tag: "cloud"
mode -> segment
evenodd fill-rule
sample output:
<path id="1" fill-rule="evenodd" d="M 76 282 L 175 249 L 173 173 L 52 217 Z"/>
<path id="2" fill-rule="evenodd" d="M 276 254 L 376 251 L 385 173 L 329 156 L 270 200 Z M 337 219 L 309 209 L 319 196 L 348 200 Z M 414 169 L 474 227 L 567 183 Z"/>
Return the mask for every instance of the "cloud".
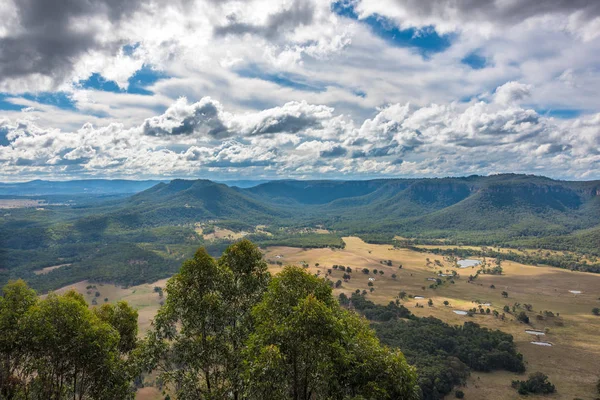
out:
<path id="1" fill-rule="evenodd" d="M 189 105 L 186 98 L 181 98 L 161 115 L 147 119 L 143 125 L 143 133 L 150 136 L 189 135 L 206 136 L 214 138 L 224 138 L 237 135 L 248 136 L 284 133 L 291 133 L 318 128 L 322 125 L 320 121 L 331 118 L 333 109 L 323 106 L 310 105 L 305 102 L 289 102 L 282 106 L 260 111 L 255 113 L 233 114 L 224 111 L 222 105 L 208 97 L 206 97 L 195 103 Z"/>
<path id="2" fill-rule="evenodd" d="M 532 87 L 531 85 L 528 85 L 517 82 L 512 81 L 504 84 L 496 89 L 494 96 L 494 101 L 500 104 L 505 105 L 518 102 L 530 96 Z"/>
<path id="3" fill-rule="evenodd" d="M 250 22 L 244 22 L 239 20 L 237 14 L 229 14 L 227 17 L 227 24 L 220 26 L 214 27 L 214 34 L 218 36 L 237 35 L 251 34 L 262 36 L 269 39 L 274 39 L 280 36 L 287 31 L 290 31 L 299 26 L 310 25 L 313 21 L 315 10 L 314 5 L 309 0 L 300 0 L 292 2 L 289 8 L 285 8 L 267 16 L 264 24 L 257 24 Z"/>
<path id="4" fill-rule="evenodd" d="M 549 0 L 540 2 L 531 0 L 515 1 L 480 0 L 455 1 L 437 0 L 386 0 L 374 2 L 359 0 L 355 6 L 360 16 L 364 17 L 377 14 L 393 18 L 403 26 L 420 28 L 434 26 L 437 31 L 444 33 L 453 31 L 468 30 L 488 34 L 493 30 L 517 25 L 532 19 L 542 19 L 548 17 L 554 17 L 558 20 L 562 19 L 568 28 L 582 35 L 587 41 L 600 34 L 600 28 L 597 22 L 600 17 L 600 3 L 594 0 L 575 0 L 571 1 L 557 0 Z"/>
<path id="5" fill-rule="evenodd" d="M 6 80 L 27 77 L 38 77 L 56 88 L 73 72 L 74 64 L 83 54 L 95 51 L 115 53 L 120 46 L 119 41 L 106 40 L 106 32 L 136 11 L 147 1 L 143 0 L 123 1 L 109 0 L 90 1 L 34 0 L 13 0 L 3 9 L 2 18 L 8 26 L 5 34 L 0 37 L 0 79 L 6 84 Z"/>
<path id="6" fill-rule="evenodd" d="M 96 127 L 89 123 L 74 132 L 40 126 L 25 112 L 19 120 L 1 119 L 0 126 L 3 138 L 0 148 L 0 162 L 4 178 L 49 175 L 145 177 L 190 177 L 205 176 L 217 179 L 233 175 L 254 178 L 329 176 L 333 178 L 383 176 L 423 176 L 481 174 L 500 172 L 536 172 L 558 177 L 600 178 L 600 114 L 564 121 L 542 116 L 517 104 L 523 92 L 534 92 L 517 82 L 511 82 L 498 88 L 489 102 L 475 100 L 468 103 L 455 102 L 422 106 L 408 104 L 390 104 L 357 125 L 346 115 L 336 113 L 333 108 L 304 102 L 293 102 L 255 112 L 231 111 L 214 99 L 206 97 L 193 104 L 181 97 L 163 113 L 130 128 L 117 123 Z M 503 96 L 511 101 L 497 101 L 497 96 Z"/>

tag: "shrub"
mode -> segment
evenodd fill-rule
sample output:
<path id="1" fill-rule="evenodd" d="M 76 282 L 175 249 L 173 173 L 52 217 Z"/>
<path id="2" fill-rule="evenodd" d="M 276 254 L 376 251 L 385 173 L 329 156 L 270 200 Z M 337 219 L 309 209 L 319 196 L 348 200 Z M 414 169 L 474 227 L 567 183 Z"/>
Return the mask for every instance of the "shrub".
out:
<path id="1" fill-rule="evenodd" d="M 530 375 L 527 381 L 521 381 L 517 380 L 513 381 L 511 386 L 517 390 L 519 394 L 525 395 L 529 393 L 540 394 L 547 394 L 554 393 L 556 387 L 548 381 L 548 376 L 540 372 L 537 372 Z"/>

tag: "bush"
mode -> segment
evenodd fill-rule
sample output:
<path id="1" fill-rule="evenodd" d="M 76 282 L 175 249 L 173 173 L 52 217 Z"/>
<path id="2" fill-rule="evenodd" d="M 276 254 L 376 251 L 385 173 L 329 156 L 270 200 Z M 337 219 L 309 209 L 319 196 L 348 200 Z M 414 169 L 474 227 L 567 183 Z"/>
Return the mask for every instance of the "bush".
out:
<path id="1" fill-rule="evenodd" d="M 513 381 L 511 386 L 517 390 L 519 394 L 525 395 L 529 393 L 538 394 L 549 394 L 555 392 L 555 386 L 548 381 L 548 376 L 540 372 L 537 372 L 530 375 L 527 381 L 521 381 L 517 380 Z"/>
<path id="2" fill-rule="evenodd" d="M 518 314 L 517 319 L 520 321 L 527 324 L 529 323 L 529 318 L 525 312 L 523 311 L 522 311 Z"/>
<path id="3" fill-rule="evenodd" d="M 464 392 L 460 390 L 457 390 L 455 393 L 455 397 L 459 399 L 465 398 L 464 397 Z"/>

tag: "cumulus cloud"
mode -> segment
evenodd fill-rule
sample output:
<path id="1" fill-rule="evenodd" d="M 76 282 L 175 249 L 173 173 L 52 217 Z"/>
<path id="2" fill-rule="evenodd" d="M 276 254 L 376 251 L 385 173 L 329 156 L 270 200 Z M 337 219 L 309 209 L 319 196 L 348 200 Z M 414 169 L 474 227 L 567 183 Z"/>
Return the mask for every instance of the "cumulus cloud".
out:
<path id="1" fill-rule="evenodd" d="M 305 102 L 289 102 L 282 106 L 254 113 L 234 114 L 225 111 L 220 103 L 208 97 L 195 103 L 189 105 L 186 98 L 181 98 L 161 115 L 147 119 L 143 125 L 143 133 L 150 136 L 185 135 L 191 135 L 206 136 L 214 138 L 223 138 L 238 135 L 247 136 L 286 133 L 294 133 L 322 127 L 320 122 L 331 118 L 333 109 L 329 107 L 310 105 Z"/>
<path id="2" fill-rule="evenodd" d="M 559 177 L 591 177 L 598 171 L 600 89 L 600 41 L 594 39 L 600 30 L 598 1 L 451 1 L 347 0 L 353 13 L 338 13 L 328 0 L 262 0 L 234 1 L 194 0 L 72 1 L 10 0 L 0 3 L 0 162 L 4 179 L 24 179 L 50 175 L 57 177 L 98 176 L 192 176 L 224 177 L 234 175 L 279 177 L 409 175 L 447 175 L 507 171 L 544 173 Z M 414 28 L 412 42 L 424 43 L 448 32 L 448 47 L 424 57 L 418 46 L 400 39 L 394 24 L 400 29 Z M 111 91 L 83 84 L 93 72 L 110 82 Z M 56 89 L 69 103 L 67 108 L 46 98 Z M 469 54 L 478 54 L 490 61 L 483 66 L 469 65 Z M 143 90 L 126 92 L 130 84 Z M 373 20 L 381 21 L 381 30 L 374 27 Z"/>
<path id="3" fill-rule="evenodd" d="M 422 107 L 409 104 L 390 104 L 357 125 L 346 115 L 336 113 L 332 107 L 294 102 L 256 112 L 237 112 L 229 110 L 216 100 L 208 97 L 191 104 L 184 98 L 179 99 L 162 114 L 148 119 L 140 125 L 128 128 L 116 123 L 100 127 L 87 124 L 74 132 L 38 126 L 35 121 L 25 118 L 17 120 L 1 119 L 0 126 L 4 139 L 0 146 L 0 160 L 5 178 L 16 173 L 22 176 L 45 174 L 73 174 L 79 176 L 129 176 L 146 177 L 169 176 L 190 177 L 208 174 L 213 177 L 237 175 L 249 177 L 366 176 L 424 176 L 508 171 L 525 172 L 533 170 L 555 176 L 596 177 L 600 164 L 600 115 L 565 122 L 542 116 L 517 104 L 522 94 L 531 90 L 516 82 L 498 87 L 490 101 L 474 101 L 467 103 L 430 104 Z M 497 96 L 505 96 L 511 101 L 497 101 Z"/>

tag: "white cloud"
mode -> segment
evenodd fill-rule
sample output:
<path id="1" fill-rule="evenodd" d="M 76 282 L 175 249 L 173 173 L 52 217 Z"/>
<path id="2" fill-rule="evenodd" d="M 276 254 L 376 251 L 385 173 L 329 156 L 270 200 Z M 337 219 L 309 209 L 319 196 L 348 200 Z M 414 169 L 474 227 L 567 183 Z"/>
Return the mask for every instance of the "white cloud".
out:
<path id="1" fill-rule="evenodd" d="M 0 4 L 0 90 L 6 94 L 0 100 L 24 109 L 1 111 L 0 160 L 4 179 L 23 179 L 51 173 L 54 177 L 99 176 L 232 176 L 308 176 L 444 175 L 508 171 L 545 173 L 559 177 L 589 177 L 597 175 L 599 139 L 600 40 L 599 3 L 553 0 L 541 3 L 485 0 L 473 2 L 423 1 L 353 1 L 359 20 L 335 14 L 328 0 L 177 1 L 137 0 L 122 6 L 105 0 L 78 10 L 64 10 L 64 24 L 50 24 L 26 41 L 30 19 L 43 22 L 45 13 L 19 13 L 19 3 L 14 0 Z M 391 37 L 373 31 L 365 21 L 368 16 L 382 17 L 402 28 L 417 27 L 417 34 L 451 34 L 450 48 L 424 56 L 417 48 L 398 44 Z M 166 77 L 145 87 L 151 94 L 116 93 L 81 87 L 79 82 L 96 73 L 127 90 L 130 77 L 144 66 L 158 70 Z M 74 101 L 75 110 L 60 108 L 21 94 L 62 90 Z M 23 44 L 21 52 L 49 60 L 15 69 L 17 58 L 6 58 L 11 40 Z M 74 44 L 59 58 L 42 45 L 45 38 L 67 38 Z M 486 58 L 485 68 L 475 69 L 461 61 L 469 54 L 478 54 Z M 565 121 L 551 118 L 555 110 L 581 112 L 581 117 Z M 40 11 L 54 1 L 32 0 Z"/>
<path id="2" fill-rule="evenodd" d="M 130 128 L 118 123 L 97 127 L 87 124 L 73 131 L 45 128 L 28 119 L 1 120 L 0 129 L 8 143 L 0 148 L 0 163 L 5 171 L 2 178 L 43 174 L 57 176 L 126 176 L 149 177 L 171 176 L 188 177 L 207 176 L 215 178 L 234 175 L 248 177 L 365 176 L 422 176 L 516 171 L 521 172 L 533 171 L 559 177 L 599 178 L 600 164 L 600 114 L 567 122 L 541 116 L 532 110 L 519 106 L 515 101 L 522 98 L 525 87 L 516 82 L 499 87 L 492 102 L 475 101 L 464 103 L 432 104 L 421 107 L 409 104 L 390 104 L 357 126 L 350 118 L 327 106 L 293 102 L 256 112 L 232 112 L 216 100 L 206 97 L 195 103 L 180 98 L 163 113 Z M 497 96 L 503 96 L 511 101 L 495 101 Z"/>

